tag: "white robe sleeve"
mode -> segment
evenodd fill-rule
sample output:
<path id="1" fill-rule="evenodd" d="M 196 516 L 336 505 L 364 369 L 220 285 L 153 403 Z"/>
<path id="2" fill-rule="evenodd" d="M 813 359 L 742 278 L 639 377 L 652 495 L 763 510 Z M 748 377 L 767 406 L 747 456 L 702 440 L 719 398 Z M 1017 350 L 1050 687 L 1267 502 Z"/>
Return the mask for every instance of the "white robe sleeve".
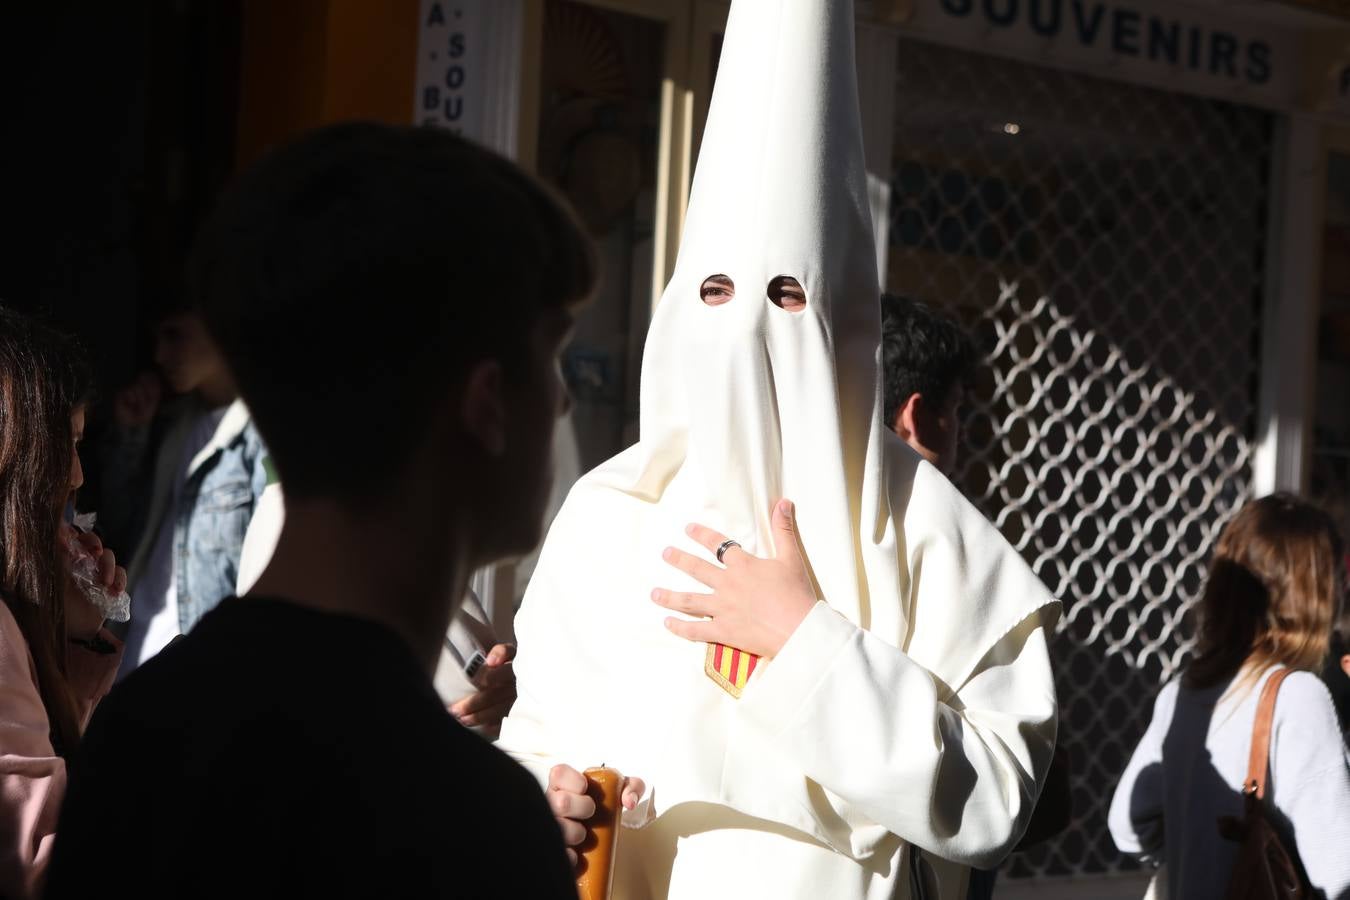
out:
<path id="1" fill-rule="evenodd" d="M 756 683 L 741 697 L 742 720 L 763 734 L 810 779 L 832 794 L 835 823 L 831 844 L 842 851 L 869 845 L 878 826 L 947 860 L 983 867 L 995 865 L 1007 855 L 1025 829 L 1053 750 L 1056 710 L 1041 612 L 1016 625 L 985 657 L 975 673 L 955 692 L 904 653 L 818 603 Z"/>
<path id="2" fill-rule="evenodd" d="M 541 789 L 547 789 L 549 769 L 564 760 L 553 751 L 561 743 L 551 732 L 546 722 L 545 705 L 530 692 L 528 680 L 517 678 L 517 697 L 502 725 L 502 730 L 496 746 L 528 771 L 540 785 Z"/>

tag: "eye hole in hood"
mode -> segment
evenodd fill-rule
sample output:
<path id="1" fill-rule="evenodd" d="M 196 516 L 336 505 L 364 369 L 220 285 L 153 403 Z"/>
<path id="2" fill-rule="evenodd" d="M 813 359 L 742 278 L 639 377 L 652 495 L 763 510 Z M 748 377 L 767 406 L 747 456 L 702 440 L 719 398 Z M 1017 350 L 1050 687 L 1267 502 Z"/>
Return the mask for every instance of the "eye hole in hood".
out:
<path id="1" fill-rule="evenodd" d="M 700 288 L 700 296 L 704 304 L 711 306 L 718 306 L 731 301 L 735 295 L 735 287 L 732 279 L 723 274 L 714 274 L 704 280 Z"/>
<path id="2" fill-rule="evenodd" d="M 797 313 L 801 312 L 806 308 L 807 302 L 805 293 L 797 279 L 791 276 L 780 275 L 772 279 L 768 284 L 767 295 L 770 301 L 776 306 L 789 312 Z"/>

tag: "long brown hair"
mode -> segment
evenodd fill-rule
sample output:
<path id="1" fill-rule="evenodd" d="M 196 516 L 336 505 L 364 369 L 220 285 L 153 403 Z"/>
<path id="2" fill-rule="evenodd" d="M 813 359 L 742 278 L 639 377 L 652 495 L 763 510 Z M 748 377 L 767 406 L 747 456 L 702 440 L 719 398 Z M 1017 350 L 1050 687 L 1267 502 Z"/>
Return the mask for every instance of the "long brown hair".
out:
<path id="1" fill-rule="evenodd" d="M 88 400 L 91 383 L 86 362 L 73 341 L 25 316 L 0 307 L 0 593 L 23 633 L 36 666 L 40 693 L 50 722 L 52 743 L 58 754 L 66 755 L 78 741 L 80 726 L 76 703 L 67 679 L 64 590 L 66 574 L 58 547 L 58 530 L 65 503 L 69 497 L 73 448 L 72 413 Z"/>
<path id="2" fill-rule="evenodd" d="M 1221 532 L 1200 604 L 1197 655 L 1186 671 L 1183 683 L 1192 688 L 1206 688 L 1225 682 L 1246 669 L 1243 682 L 1249 684 L 1276 663 L 1306 671 L 1319 671 L 1329 648 L 1331 627 L 1340 603 L 1342 542 L 1331 516 L 1316 507 L 1289 494 L 1276 494 L 1249 502 Z"/>

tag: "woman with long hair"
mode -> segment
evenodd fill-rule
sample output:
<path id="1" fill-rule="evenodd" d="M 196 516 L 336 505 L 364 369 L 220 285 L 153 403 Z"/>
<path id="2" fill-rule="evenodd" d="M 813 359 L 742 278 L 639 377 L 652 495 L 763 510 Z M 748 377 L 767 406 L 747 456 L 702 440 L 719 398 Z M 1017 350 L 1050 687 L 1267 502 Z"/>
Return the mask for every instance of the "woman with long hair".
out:
<path id="1" fill-rule="evenodd" d="M 1243 790 L 1258 699 L 1267 677 L 1283 667 L 1293 670 L 1280 686 L 1271 731 L 1266 799 L 1287 846 L 1295 849 L 1311 886 L 1333 900 L 1350 896 L 1350 758 L 1340 732 L 1332 699 L 1318 675 L 1328 652 L 1333 622 L 1342 603 L 1342 542 L 1329 515 L 1290 495 L 1278 494 L 1249 502 L 1220 533 L 1198 611 L 1195 657 L 1181 677 L 1164 686 L 1156 701 L 1152 720 L 1125 771 L 1111 804 L 1108 826 L 1119 849 L 1165 863 L 1168 896 L 1202 900 L 1223 897 L 1240 845 L 1219 835 L 1219 817 L 1243 817 Z"/>
<path id="2" fill-rule="evenodd" d="M 0 308 L 0 598 L 0 820 L 0 896 L 8 900 L 38 895 L 67 779 L 66 764 L 94 707 L 110 685 L 120 657 L 120 645 L 102 628 L 105 617 L 70 574 L 76 555 L 85 554 L 96 560 L 97 582 L 114 595 L 124 589 L 125 574 L 93 535 L 76 535 L 63 515 L 84 479 L 76 449 L 82 434 L 91 381 L 85 363 L 74 342 L 25 316 Z"/>

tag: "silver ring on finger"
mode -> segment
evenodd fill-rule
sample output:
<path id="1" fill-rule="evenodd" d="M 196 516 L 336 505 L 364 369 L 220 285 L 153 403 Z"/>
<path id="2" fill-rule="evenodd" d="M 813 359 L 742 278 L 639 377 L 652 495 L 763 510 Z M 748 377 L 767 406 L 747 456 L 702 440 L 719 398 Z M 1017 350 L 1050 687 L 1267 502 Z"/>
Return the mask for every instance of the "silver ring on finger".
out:
<path id="1" fill-rule="evenodd" d="M 738 542 L 732 539 L 728 539 L 721 543 L 716 552 L 716 558 L 718 563 L 724 563 L 724 555 L 730 548 L 735 547 L 740 548 L 741 546 Z"/>

